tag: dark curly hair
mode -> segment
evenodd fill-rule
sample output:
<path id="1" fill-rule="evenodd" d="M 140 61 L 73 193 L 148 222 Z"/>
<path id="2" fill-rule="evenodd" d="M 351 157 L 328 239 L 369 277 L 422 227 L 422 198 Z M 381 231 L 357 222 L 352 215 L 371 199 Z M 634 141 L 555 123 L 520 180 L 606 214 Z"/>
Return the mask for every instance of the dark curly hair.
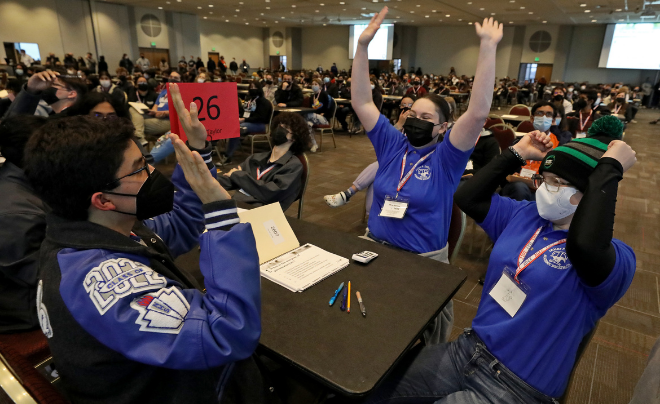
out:
<path id="1" fill-rule="evenodd" d="M 110 187 L 106 185 L 117 179 L 116 174 L 124 159 L 124 153 L 131 144 L 134 130 L 132 126 L 122 119 L 114 122 L 109 122 L 89 116 L 74 116 L 66 118 L 50 120 L 32 135 L 26 146 L 24 160 L 24 168 L 28 178 L 37 192 L 52 209 L 55 214 L 70 220 L 87 220 L 92 195 L 97 192 L 114 188 L 119 184 Z"/>
<path id="2" fill-rule="evenodd" d="M 295 156 L 309 150 L 310 146 L 310 137 L 309 126 L 303 117 L 297 113 L 287 112 L 281 112 L 272 119 L 271 131 L 278 127 L 280 125 L 285 125 L 290 129 L 293 135 L 293 143 L 290 148 L 290 150 Z"/>
<path id="3" fill-rule="evenodd" d="M 111 96 L 110 94 L 93 91 L 86 94 L 75 107 L 75 111 L 69 114 L 74 115 L 89 115 L 90 111 L 100 103 L 107 102 L 112 106 L 119 118 L 129 118 L 129 114 L 127 108 L 123 103 L 119 102 L 117 98 Z"/>

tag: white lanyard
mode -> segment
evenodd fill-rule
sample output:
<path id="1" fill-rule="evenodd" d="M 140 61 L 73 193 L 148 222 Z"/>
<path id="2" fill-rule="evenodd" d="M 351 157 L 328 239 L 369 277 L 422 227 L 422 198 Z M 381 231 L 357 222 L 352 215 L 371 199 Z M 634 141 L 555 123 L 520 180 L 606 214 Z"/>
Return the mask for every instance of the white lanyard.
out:
<path id="1" fill-rule="evenodd" d="M 618 114 L 619 111 L 622 107 L 622 105 L 619 105 L 617 109 L 615 106 L 614 113 L 615 115 Z"/>
<path id="2" fill-rule="evenodd" d="M 519 283 L 517 278 L 520 273 L 541 255 L 545 253 L 549 249 L 555 246 L 566 242 L 566 239 L 562 239 L 555 242 L 549 245 L 538 251 L 527 259 L 525 257 L 533 245 L 536 239 L 540 233 L 543 227 L 539 227 L 520 253 L 518 259 L 518 268 L 517 268 L 514 276 L 514 280 Z"/>
<path id="3" fill-rule="evenodd" d="M 406 163 L 408 153 L 405 153 L 403 157 L 401 169 L 401 174 L 397 189 L 397 194 L 403 187 L 407 182 L 418 165 L 429 158 L 435 151 L 435 149 L 429 153 L 419 159 L 417 163 L 415 163 L 413 167 L 404 175 L 404 171 Z"/>
<path id="4" fill-rule="evenodd" d="M 275 168 L 275 164 L 273 164 L 262 172 L 261 171 L 258 167 L 257 170 L 257 180 L 259 180 L 266 174 Z"/>
<path id="5" fill-rule="evenodd" d="M 580 123 L 580 131 L 584 133 L 584 129 L 590 118 L 593 112 L 593 110 L 592 109 L 583 124 L 582 119 L 582 111 L 579 111 Z"/>

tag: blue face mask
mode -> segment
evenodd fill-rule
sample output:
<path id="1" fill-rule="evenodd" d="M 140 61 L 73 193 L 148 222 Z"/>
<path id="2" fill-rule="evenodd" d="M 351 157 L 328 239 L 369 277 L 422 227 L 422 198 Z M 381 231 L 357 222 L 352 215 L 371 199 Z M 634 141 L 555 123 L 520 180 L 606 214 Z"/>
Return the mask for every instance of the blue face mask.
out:
<path id="1" fill-rule="evenodd" d="M 561 117 L 557 117 L 556 119 L 555 117 L 555 121 L 554 125 L 559 126 L 559 125 L 561 122 Z"/>
<path id="2" fill-rule="evenodd" d="M 325 84 L 326 83 L 330 82 L 330 78 L 329 77 L 325 77 L 323 80 Z"/>
<path id="3" fill-rule="evenodd" d="M 548 131 L 550 127 L 552 124 L 553 119 L 548 117 L 534 117 L 534 120 L 533 125 L 535 129 L 544 132 Z"/>

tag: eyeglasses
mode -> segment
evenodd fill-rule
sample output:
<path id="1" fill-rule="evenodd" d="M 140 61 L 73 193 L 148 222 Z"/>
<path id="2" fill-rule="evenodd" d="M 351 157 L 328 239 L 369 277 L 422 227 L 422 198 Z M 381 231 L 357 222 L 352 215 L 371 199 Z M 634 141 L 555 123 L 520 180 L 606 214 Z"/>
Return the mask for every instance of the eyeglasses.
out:
<path id="1" fill-rule="evenodd" d="M 144 166 L 137 170 L 121 177 L 114 180 L 110 182 L 105 185 L 105 188 L 107 188 L 114 184 L 123 179 L 137 174 L 145 170 L 147 170 L 147 175 L 150 176 L 151 172 L 152 171 L 148 169 L 149 165 L 144 157 L 142 157 L 142 161 L 144 162 Z"/>
<path id="2" fill-rule="evenodd" d="M 539 117 L 544 117 L 544 116 L 549 118 L 553 118 L 554 116 L 553 112 L 545 112 L 545 113 L 542 111 L 536 111 L 534 115 L 534 116 Z"/>
<path id="3" fill-rule="evenodd" d="M 533 186 L 538 189 L 544 183 L 546 188 L 549 192 L 554 193 L 559 192 L 560 187 L 573 187 L 569 182 L 564 182 L 558 178 L 553 177 L 546 179 L 543 175 L 537 174 L 532 175 Z"/>
<path id="4" fill-rule="evenodd" d="M 118 118 L 117 114 L 115 113 L 105 114 L 97 112 L 92 115 L 96 118 L 99 118 L 105 120 L 114 120 Z"/>

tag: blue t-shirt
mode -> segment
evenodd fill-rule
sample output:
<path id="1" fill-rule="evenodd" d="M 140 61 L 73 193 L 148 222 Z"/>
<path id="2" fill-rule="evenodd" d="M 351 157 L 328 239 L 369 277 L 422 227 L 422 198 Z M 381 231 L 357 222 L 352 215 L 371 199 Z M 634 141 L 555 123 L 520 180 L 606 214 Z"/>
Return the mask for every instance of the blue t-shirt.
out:
<path id="1" fill-rule="evenodd" d="M 443 249 L 447 243 L 454 194 L 472 151 L 460 151 L 450 143 L 448 132 L 443 142 L 418 150 L 412 147 L 405 137 L 389 123 L 388 119 L 381 115 L 375 127 L 368 135 L 375 149 L 379 166 L 373 186 L 374 194 L 368 225 L 369 229 L 374 236 L 401 248 L 418 253 L 424 253 Z M 394 197 L 401 175 L 401 166 L 404 154 L 408 153 L 405 172 L 412 168 L 418 160 L 435 149 L 434 153 L 418 167 L 399 193 L 399 197 L 409 199 L 409 206 L 403 219 L 389 218 L 379 216 L 387 196 Z"/>
<path id="2" fill-rule="evenodd" d="M 168 111 L 168 103 L 167 88 L 164 88 L 159 94 L 156 100 L 157 110 L 158 111 Z"/>
<path id="3" fill-rule="evenodd" d="M 616 253 L 616 261 L 612 272 L 603 283 L 595 287 L 587 286 L 576 273 L 565 251 L 565 243 L 552 247 L 521 272 L 518 279 L 529 287 L 526 299 L 513 318 L 488 294 L 500 279 L 505 268 L 515 272 L 519 254 L 538 228 L 544 226 L 526 258 L 553 242 L 566 238 L 568 230 L 552 230 L 552 223 L 539 216 L 535 202 L 520 202 L 494 194 L 492 198 L 490 210 L 485 220 L 480 225 L 495 243 L 490 258 L 480 303 L 477 314 L 472 323 L 473 328 L 489 349 L 502 363 L 530 385 L 549 396 L 558 397 L 564 393 L 581 340 L 624 294 L 632 281 L 636 266 L 636 259 L 632 248 L 617 239 L 612 240 Z"/>

